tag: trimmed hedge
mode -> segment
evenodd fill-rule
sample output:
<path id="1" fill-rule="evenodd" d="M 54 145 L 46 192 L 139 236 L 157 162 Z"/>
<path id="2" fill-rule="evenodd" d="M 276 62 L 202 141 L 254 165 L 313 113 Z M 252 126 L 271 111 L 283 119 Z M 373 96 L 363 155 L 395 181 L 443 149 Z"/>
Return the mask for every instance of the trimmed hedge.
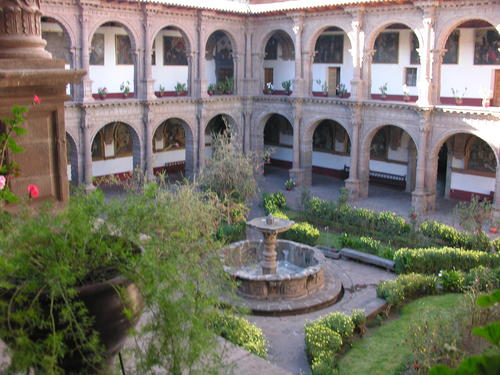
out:
<path id="1" fill-rule="evenodd" d="M 242 222 L 234 224 L 230 224 L 226 222 L 222 222 L 219 226 L 215 235 L 217 240 L 221 241 L 225 243 L 230 243 L 239 241 L 245 238 L 246 232 L 246 223 Z"/>
<path id="2" fill-rule="evenodd" d="M 430 238 L 438 241 L 445 245 L 453 247 L 476 250 L 490 251 L 492 247 L 496 247 L 496 241 L 491 241 L 485 233 L 472 233 L 474 234 L 463 233 L 452 227 L 432 220 L 426 220 L 421 224 L 419 229 L 422 234 Z"/>
<path id="3" fill-rule="evenodd" d="M 492 254 L 481 251 L 468 250 L 443 247 L 445 248 L 409 249 L 401 249 L 396 252 L 394 257 L 396 273 L 408 273 L 437 274 L 442 270 L 451 270 L 455 269 L 467 272 L 471 269 L 482 265 L 486 267 L 493 268 L 500 267 L 500 256 L 496 254 Z"/>
<path id="4" fill-rule="evenodd" d="M 267 357 L 267 344 L 263 333 L 261 329 L 252 324 L 246 319 L 233 315 L 225 313 L 213 313 L 211 319 L 211 327 L 216 334 L 221 336 L 236 345 L 260 357 L 265 358 Z"/>
<path id="5" fill-rule="evenodd" d="M 262 196 L 263 206 L 266 215 L 273 214 L 277 211 L 286 208 L 286 198 L 282 192 L 268 193 L 264 192 Z"/>
<path id="6" fill-rule="evenodd" d="M 364 252 L 382 257 L 393 261 L 395 250 L 390 247 L 383 244 L 379 241 L 370 237 L 363 236 L 359 237 L 355 236 L 350 236 L 344 232 L 340 238 L 341 246 L 344 247 L 350 248 Z"/>
<path id="7" fill-rule="evenodd" d="M 408 299 L 414 298 L 420 296 L 435 294 L 437 293 L 437 279 L 435 276 L 425 275 L 414 273 L 403 275 L 399 275 L 395 280 L 383 281 L 377 286 L 377 296 L 386 300 L 391 306 L 400 306 Z"/>
<path id="8" fill-rule="evenodd" d="M 292 225 L 290 229 L 283 233 L 279 234 L 279 238 L 297 242 L 306 244 L 310 246 L 315 246 L 318 242 L 320 235 L 320 231 L 312 225 L 306 222 L 300 222 Z M 277 218 L 288 219 L 287 215 L 280 211 L 275 211 L 272 215 Z"/>

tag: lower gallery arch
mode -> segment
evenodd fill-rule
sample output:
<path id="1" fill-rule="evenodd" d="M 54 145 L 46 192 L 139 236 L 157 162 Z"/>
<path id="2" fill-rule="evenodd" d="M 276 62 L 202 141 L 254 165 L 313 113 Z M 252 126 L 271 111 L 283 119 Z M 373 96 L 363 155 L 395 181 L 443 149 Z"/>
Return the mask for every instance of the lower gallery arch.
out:
<path id="1" fill-rule="evenodd" d="M 435 192 L 435 196 L 460 200 L 470 200 L 474 195 L 492 201 L 494 197 L 496 180 L 497 158 L 491 146 L 484 140 L 474 134 L 464 133 L 457 133 L 446 138 L 432 151 L 430 168 L 431 174 L 429 180 L 431 192 Z"/>
<path id="2" fill-rule="evenodd" d="M 361 193 L 361 197 L 365 198 L 368 197 L 369 183 L 374 184 L 381 185 L 403 191 L 410 192 L 414 190 L 416 169 L 417 152 L 415 143 L 411 136 L 404 130 L 398 126 L 390 125 L 384 125 L 384 126 L 376 128 L 370 132 L 363 143 L 362 149 L 360 153 L 360 163 L 359 174 L 362 184 Z M 408 194 L 408 199 L 410 202 L 411 198 Z"/>
<path id="3" fill-rule="evenodd" d="M 141 167 L 141 150 L 139 137 L 135 130 L 129 125 L 123 122 L 118 121 L 107 124 L 96 133 L 92 142 L 92 171 L 93 177 L 114 176 L 123 180 L 131 177 L 133 170 L 137 169 Z"/>
<path id="4" fill-rule="evenodd" d="M 350 165 L 350 150 L 351 144 L 348 133 L 342 125 L 335 121 L 330 119 L 326 119 L 319 122 L 313 127 L 314 131 L 307 132 L 304 140 L 305 144 L 305 148 L 304 157 L 306 166 L 311 165 L 313 174 L 325 175 L 343 179 L 347 178 Z"/>
<path id="5" fill-rule="evenodd" d="M 204 152 L 205 159 L 210 159 L 212 154 L 212 150 L 213 140 L 214 136 L 220 135 L 227 131 L 230 137 L 235 135 L 235 132 L 237 132 L 237 125 L 233 118 L 226 114 L 218 114 L 211 119 L 207 124 L 205 131 L 205 154 Z"/>
<path id="6" fill-rule="evenodd" d="M 154 133 L 153 140 L 153 169 L 155 174 L 164 173 L 180 173 L 186 175 L 190 175 L 193 170 L 193 136 L 189 126 L 184 120 L 177 118 L 170 118 L 160 124 Z"/>
<path id="7" fill-rule="evenodd" d="M 78 162 L 78 152 L 76 147 L 76 143 L 70 134 L 66 132 L 66 141 L 67 163 L 67 171 L 68 179 L 73 185 L 77 185 L 79 183 Z"/>
<path id="8" fill-rule="evenodd" d="M 272 114 L 268 119 L 265 124 L 263 132 L 264 154 L 265 163 L 275 166 L 288 169 L 292 168 L 293 160 L 293 128 L 288 119 L 281 115 L 277 114 Z"/>

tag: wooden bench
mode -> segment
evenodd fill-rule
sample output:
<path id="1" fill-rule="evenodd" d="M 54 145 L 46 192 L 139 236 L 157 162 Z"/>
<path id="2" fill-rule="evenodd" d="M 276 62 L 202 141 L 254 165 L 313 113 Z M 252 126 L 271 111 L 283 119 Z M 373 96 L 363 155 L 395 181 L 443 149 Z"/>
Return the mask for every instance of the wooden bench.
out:
<path id="1" fill-rule="evenodd" d="M 377 266 L 386 269 L 386 270 L 394 272 L 395 266 L 395 262 L 390 260 L 366 253 L 352 249 L 346 248 L 340 249 L 340 254 L 342 258 L 347 258 L 356 260 L 365 263 Z"/>
<path id="2" fill-rule="evenodd" d="M 406 188 L 406 176 L 399 175 L 382 172 L 369 170 L 369 176 L 370 182 L 378 183 L 387 184 L 397 187 L 403 190 Z M 344 170 L 348 175 L 350 171 L 350 166 L 345 165 Z"/>

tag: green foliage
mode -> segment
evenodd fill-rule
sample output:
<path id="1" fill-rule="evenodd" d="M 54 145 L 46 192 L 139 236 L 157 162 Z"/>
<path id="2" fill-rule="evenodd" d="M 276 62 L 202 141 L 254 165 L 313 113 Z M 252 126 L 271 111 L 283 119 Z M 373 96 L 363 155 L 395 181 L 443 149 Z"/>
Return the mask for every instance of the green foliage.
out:
<path id="1" fill-rule="evenodd" d="M 224 243 L 230 243 L 239 241 L 244 239 L 246 234 L 246 226 L 245 222 L 241 222 L 234 224 L 230 224 L 224 221 L 220 225 L 217 230 L 216 235 L 216 239 Z"/>
<path id="2" fill-rule="evenodd" d="M 484 199 L 480 199 L 479 197 L 474 195 L 470 202 L 459 202 L 454 209 L 454 214 L 458 217 L 460 225 L 465 231 L 478 233 L 482 231 L 484 224 L 490 220 L 491 215 L 492 205 L 490 201 Z"/>
<path id="3" fill-rule="evenodd" d="M 365 310 L 361 309 L 353 309 L 351 312 L 351 319 L 356 328 L 363 327 L 366 323 L 366 319 Z"/>
<path id="4" fill-rule="evenodd" d="M 206 374 L 214 374 L 220 367 L 215 338 L 207 324 L 208 314 L 219 302 L 220 294 L 233 291 L 232 283 L 224 272 L 219 255 L 220 243 L 214 240 L 217 227 L 224 215 L 214 197 L 203 194 L 191 186 L 161 188 L 154 184 L 148 184 L 124 197 L 106 200 L 100 191 L 87 195 L 79 193 L 72 197 L 67 208 L 57 213 L 44 210 L 36 217 L 27 212 L 10 218 L 11 223 L 0 229 L 0 284 L 2 288 L 0 299 L 0 337 L 10 345 L 12 361 L 7 371 L 11 373 L 26 373 L 30 367 L 46 375 L 62 375 L 61 360 L 74 350 L 84 353 L 87 367 L 80 372 L 95 374 L 102 355 L 102 346 L 99 336 L 92 327 L 92 318 L 75 291 L 77 287 L 123 275 L 137 286 L 150 317 L 135 333 L 138 346 L 129 350 L 138 373 L 149 373 L 152 369 L 177 375 L 189 373 L 194 364 L 202 364 Z M 141 243 L 144 251 L 140 256 L 133 243 Z M 132 317 L 132 310 L 125 309 L 126 316 Z"/>
<path id="5" fill-rule="evenodd" d="M 445 292 L 454 292 L 456 293 L 464 291 L 464 282 L 465 280 L 463 272 L 455 270 L 444 270 L 439 273 L 438 278 L 441 286 Z"/>
<path id="6" fill-rule="evenodd" d="M 491 269 L 483 266 L 479 266 L 471 269 L 465 276 L 463 282 L 464 282 L 464 286 L 469 288 L 473 287 L 481 291 L 488 291 L 500 287 L 500 267 L 495 269 Z"/>
<path id="7" fill-rule="evenodd" d="M 353 321 L 352 323 L 352 318 L 341 312 L 334 312 L 323 316 L 320 320 L 321 324 L 325 325 L 327 327 L 336 332 L 341 336 L 344 341 L 348 341 L 352 335 L 355 327 Z"/>
<path id="8" fill-rule="evenodd" d="M 345 232 L 341 237 L 341 246 L 365 252 L 379 256 L 388 259 L 392 260 L 394 256 L 394 250 L 388 246 L 385 245 L 381 242 L 371 237 L 364 236 L 358 237 L 354 236 L 350 236 Z"/>
<path id="9" fill-rule="evenodd" d="M 443 224 L 433 220 L 425 220 L 420 226 L 420 232 L 424 235 L 430 238 L 442 241 L 446 245 L 454 247 L 461 247 L 465 248 L 469 242 L 466 235 L 461 233 L 453 227 Z"/>
<path id="10" fill-rule="evenodd" d="M 397 306 L 401 305 L 409 299 L 415 298 L 421 296 L 437 293 L 436 278 L 437 277 L 413 273 L 403 275 L 399 275 L 395 280 L 383 281 L 377 286 L 377 296 L 386 300 L 390 305 Z"/>
<path id="11" fill-rule="evenodd" d="M 315 246 L 318 242 L 320 234 L 319 230 L 310 224 L 306 222 L 294 223 L 291 228 L 287 231 L 280 234 L 280 238 L 306 244 L 310 246 Z"/>
<path id="12" fill-rule="evenodd" d="M 272 214 L 276 211 L 286 208 L 286 198 L 282 192 L 269 193 L 265 192 L 262 195 L 262 202 L 266 215 Z"/>
<path id="13" fill-rule="evenodd" d="M 226 313 L 212 313 L 210 319 L 210 327 L 215 333 L 223 337 L 234 344 L 260 357 L 265 358 L 267 357 L 267 344 L 263 333 L 261 329 L 252 324 L 247 320 L 241 317 Z"/>
<path id="14" fill-rule="evenodd" d="M 500 267 L 500 256 L 496 254 L 490 254 L 480 251 L 467 250 L 443 247 L 443 248 L 411 249 L 401 249 L 396 252 L 394 258 L 396 270 L 397 273 L 405 273 L 412 272 L 430 274 L 436 274 L 442 270 L 450 270 L 455 269 L 463 271 L 468 271 L 473 268 L 481 265 L 492 268 Z"/>

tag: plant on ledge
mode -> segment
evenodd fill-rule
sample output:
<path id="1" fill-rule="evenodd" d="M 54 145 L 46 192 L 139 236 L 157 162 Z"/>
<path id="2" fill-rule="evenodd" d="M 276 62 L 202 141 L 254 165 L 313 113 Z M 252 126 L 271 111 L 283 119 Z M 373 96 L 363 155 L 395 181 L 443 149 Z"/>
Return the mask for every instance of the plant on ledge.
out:
<path id="1" fill-rule="evenodd" d="M 214 84 L 209 84 L 207 90 L 208 95 L 211 96 L 215 94 L 216 89 L 216 85 Z"/>
<path id="2" fill-rule="evenodd" d="M 98 94 L 100 98 L 101 99 L 107 98 L 106 97 L 108 93 L 108 91 L 106 87 L 99 87 L 98 90 Z"/>
<path id="3" fill-rule="evenodd" d="M 234 78 L 230 77 L 226 77 L 225 80 L 224 93 L 228 95 L 232 95 L 234 90 Z"/>
<path id="4" fill-rule="evenodd" d="M 165 94 L 165 87 L 161 85 L 159 87 L 159 91 L 160 97 L 163 97 Z"/>
<path id="5" fill-rule="evenodd" d="M 123 81 L 120 86 L 120 90 L 122 93 L 124 98 L 126 98 L 129 96 L 130 90 L 130 82 L 128 81 Z"/>
<path id="6" fill-rule="evenodd" d="M 177 82 L 177 83 L 174 88 L 174 89 L 176 93 L 178 97 L 187 91 L 187 85 L 184 83 Z"/>
<path id="7" fill-rule="evenodd" d="M 289 179 L 285 181 L 285 186 L 286 190 L 290 190 L 289 191 L 293 189 L 296 185 L 296 184 L 290 177 Z"/>
<path id="8" fill-rule="evenodd" d="M 286 94 L 290 94 L 291 92 L 291 88 L 292 84 L 291 80 L 287 80 L 282 82 L 282 86 L 286 93 Z"/>
<path id="9" fill-rule="evenodd" d="M 403 84 L 402 89 L 403 89 L 404 101 L 407 102 L 410 100 L 410 90 L 407 84 Z"/>
<path id="10" fill-rule="evenodd" d="M 381 94 L 381 98 L 384 99 L 387 97 L 388 85 L 387 81 L 386 83 L 385 83 L 381 86 L 379 88 Z"/>
<path id="11" fill-rule="evenodd" d="M 347 96 L 347 90 L 345 84 L 341 83 L 339 83 L 336 88 L 337 91 L 337 95 L 342 98 L 348 97 Z"/>
<path id="12" fill-rule="evenodd" d="M 264 93 L 268 95 L 272 95 L 274 89 L 273 86 L 272 82 L 267 82 L 264 89 Z"/>
<path id="13" fill-rule="evenodd" d="M 463 98 L 467 90 L 467 87 L 465 87 L 462 93 L 463 94 L 460 94 L 458 89 L 452 88 L 451 87 L 452 95 L 454 96 L 456 105 L 460 105 L 463 104 Z"/>
<path id="14" fill-rule="evenodd" d="M 224 81 L 220 81 L 215 84 L 216 94 L 220 95 L 224 94 L 225 90 L 226 90 L 226 86 Z"/>

